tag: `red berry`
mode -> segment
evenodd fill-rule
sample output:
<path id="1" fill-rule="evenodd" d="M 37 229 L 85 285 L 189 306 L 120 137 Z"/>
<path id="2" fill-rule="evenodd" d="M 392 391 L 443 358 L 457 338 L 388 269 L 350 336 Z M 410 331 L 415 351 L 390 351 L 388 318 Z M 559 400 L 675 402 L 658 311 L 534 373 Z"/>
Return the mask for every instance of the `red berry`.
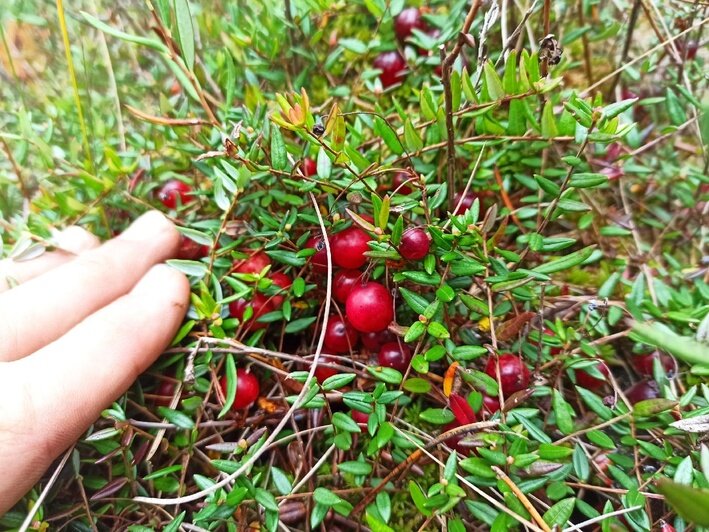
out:
<path id="1" fill-rule="evenodd" d="M 575 370 L 576 382 L 581 387 L 591 390 L 595 390 L 600 388 L 605 385 L 607 381 L 595 377 L 591 375 L 586 371 L 582 369 Z M 605 363 L 601 362 L 594 367 L 597 369 L 606 377 L 610 376 L 610 371 L 608 367 Z"/>
<path id="2" fill-rule="evenodd" d="M 368 258 L 363 254 L 369 250 L 368 243 L 371 237 L 364 231 L 357 227 L 351 227 L 336 234 L 331 241 L 331 247 L 332 259 L 335 264 L 343 268 L 356 269 L 364 265 Z"/>
<path id="3" fill-rule="evenodd" d="M 273 284 L 281 289 L 279 294 L 272 297 L 271 302 L 273 303 L 274 307 L 279 308 L 282 304 L 284 299 L 284 295 L 282 295 L 292 284 L 291 278 L 287 275 L 281 272 L 276 272 L 270 275 L 270 280 L 271 278 Z"/>
<path id="4" fill-rule="evenodd" d="M 235 318 L 242 320 L 246 310 L 250 305 L 253 309 L 253 313 L 251 318 L 246 322 L 245 327 L 247 331 L 253 331 L 262 329 L 268 326 L 266 323 L 255 321 L 260 317 L 274 310 L 274 305 L 266 295 L 259 293 L 255 293 L 251 301 L 241 298 L 229 304 L 230 315 Z"/>
<path id="5" fill-rule="evenodd" d="M 317 164 L 313 159 L 309 158 L 304 158 L 302 165 L 302 169 L 303 175 L 307 177 L 315 175 L 317 172 Z"/>
<path id="6" fill-rule="evenodd" d="M 394 23 L 394 27 L 397 38 L 402 42 L 408 37 L 413 34 L 413 29 L 415 28 L 422 31 L 426 31 L 427 25 L 419 9 L 415 7 L 403 9 L 396 18 Z"/>
<path id="7" fill-rule="evenodd" d="M 659 359 L 661 366 L 667 374 L 673 374 L 675 370 L 675 364 L 672 358 L 668 355 L 659 351 L 655 351 L 647 354 L 632 356 L 632 361 L 637 371 L 643 375 L 652 376 L 654 369 L 654 360 Z"/>
<path id="8" fill-rule="evenodd" d="M 231 409 L 244 409 L 249 407 L 255 402 L 259 395 L 260 391 L 260 386 L 257 377 L 252 373 L 243 368 L 238 368 L 236 372 L 237 383 L 236 384 L 236 392 L 233 404 Z M 227 385 L 226 376 L 221 376 L 220 383 L 222 392 L 226 397 L 227 389 Z"/>
<path id="9" fill-rule="evenodd" d="M 304 247 L 316 249 L 316 253 L 309 258 L 310 263 L 314 270 L 318 272 L 327 272 L 327 252 L 325 247 L 325 243 L 322 237 L 318 236 L 311 237 L 306 243 Z"/>
<path id="10" fill-rule="evenodd" d="M 492 415 L 500 410 L 500 403 L 497 397 L 486 395 L 488 394 L 483 394 L 483 409 L 488 413 Z"/>
<path id="11" fill-rule="evenodd" d="M 411 181 L 408 181 L 413 177 L 408 173 L 404 171 L 395 173 L 392 179 L 392 187 L 394 191 L 400 194 L 405 195 L 410 194 L 413 190 L 411 186 Z"/>
<path id="12" fill-rule="evenodd" d="M 351 410 L 350 415 L 351 417 L 356 423 L 361 424 L 367 425 L 369 418 L 369 414 L 364 413 L 357 410 Z"/>
<path id="13" fill-rule="evenodd" d="M 334 354 L 349 353 L 356 345 L 359 338 L 358 332 L 345 320 L 338 315 L 333 314 L 329 317 L 325 333 L 324 346 L 327 351 Z"/>
<path id="14" fill-rule="evenodd" d="M 171 402 L 175 392 L 176 384 L 173 380 L 163 380 L 160 384 L 155 392 L 156 397 L 154 403 L 159 406 L 168 406 Z"/>
<path id="15" fill-rule="evenodd" d="M 334 275 L 332 290 L 334 299 L 341 303 L 345 303 L 351 291 L 357 284 L 361 284 L 362 278 L 362 271 L 351 269 L 343 269 L 345 270 L 340 270 Z"/>
<path id="16" fill-rule="evenodd" d="M 402 234 L 399 249 L 399 253 L 404 259 L 411 260 L 421 260 L 428 254 L 431 242 L 431 237 L 422 227 L 413 227 L 408 229 Z"/>
<path id="17" fill-rule="evenodd" d="M 529 370 L 521 359 L 515 355 L 508 353 L 499 356 L 499 361 L 500 375 L 502 390 L 505 395 L 509 395 L 513 393 L 527 388 L 530 382 L 531 376 Z M 491 377 L 496 379 L 496 361 L 494 357 L 490 357 L 485 368 L 485 372 Z"/>
<path id="18" fill-rule="evenodd" d="M 641 381 L 628 388 L 624 393 L 626 397 L 631 404 L 635 404 L 642 401 L 657 398 L 659 395 L 659 388 L 657 383 L 653 380 L 644 380 L 646 381 Z"/>
<path id="19" fill-rule="evenodd" d="M 463 214 L 471 208 L 477 196 L 473 193 L 469 191 L 465 196 L 460 192 L 456 192 L 454 196 L 454 201 L 455 209 L 454 214 L 457 215 Z"/>
<path id="20" fill-rule="evenodd" d="M 208 255 L 209 253 L 209 247 L 198 243 L 182 234 L 180 240 L 180 246 L 178 250 L 177 257 L 178 259 L 187 260 L 198 260 Z"/>
<path id="21" fill-rule="evenodd" d="M 668 523 L 663 520 L 661 520 L 660 532 L 675 532 L 675 528 L 672 525 Z"/>
<path id="22" fill-rule="evenodd" d="M 407 65 L 405 60 L 398 51 L 382 52 L 373 62 L 373 66 L 377 69 L 381 70 L 379 77 L 384 88 L 387 88 L 395 84 L 403 82 L 406 76 Z"/>
<path id="23" fill-rule="evenodd" d="M 698 45 L 697 41 L 691 40 L 687 42 L 686 50 L 686 59 L 691 60 L 695 59 L 697 54 L 698 49 Z M 680 56 L 685 56 L 685 46 L 683 42 L 677 40 L 676 45 Z"/>
<path id="24" fill-rule="evenodd" d="M 314 374 L 317 381 L 321 384 L 328 378 L 338 374 L 338 370 L 334 368 L 325 366 L 322 364 L 332 363 L 336 362 L 332 358 L 326 357 L 321 356 L 317 367 Z"/>
<path id="25" fill-rule="evenodd" d="M 379 365 L 392 368 L 404 373 L 408 368 L 412 357 L 410 348 L 405 344 L 397 342 L 389 342 L 382 345 L 378 354 L 378 361 Z"/>
<path id="26" fill-rule="evenodd" d="M 236 273 L 253 274 L 258 274 L 266 267 L 271 265 L 271 259 L 263 251 L 259 251 L 244 259 L 238 259 L 234 261 L 233 269 L 232 271 Z"/>
<path id="27" fill-rule="evenodd" d="M 368 349 L 372 351 L 379 351 L 382 345 L 389 342 L 394 342 L 398 339 L 393 333 L 386 329 L 381 331 L 364 333 L 360 337 L 363 345 Z"/>
<path id="28" fill-rule="evenodd" d="M 162 202 L 164 206 L 170 209 L 175 209 L 178 205 L 178 197 L 179 199 L 179 204 L 184 205 L 188 203 L 192 198 L 192 192 L 193 190 L 191 186 L 179 180 L 170 180 L 162 186 L 158 193 L 158 199 Z"/>
<path id="29" fill-rule="evenodd" d="M 346 315 L 351 324 L 360 332 L 376 332 L 384 330 L 393 320 L 393 300 L 388 290 L 382 285 L 376 282 L 369 282 L 354 287 L 346 301 Z"/>

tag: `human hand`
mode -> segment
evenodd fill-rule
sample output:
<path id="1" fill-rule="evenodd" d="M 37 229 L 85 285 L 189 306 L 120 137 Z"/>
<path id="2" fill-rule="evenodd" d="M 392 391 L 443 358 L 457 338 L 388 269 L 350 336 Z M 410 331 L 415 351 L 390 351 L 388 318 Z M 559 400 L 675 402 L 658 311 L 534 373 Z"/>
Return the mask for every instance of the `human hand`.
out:
<path id="1" fill-rule="evenodd" d="M 160 263 L 176 255 L 180 237 L 174 226 L 158 212 L 149 212 L 141 217 L 122 234 L 100 246 L 96 238 L 79 228 L 70 228 L 59 237 L 60 245 L 73 253 L 56 251 L 27 262 L 0 261 L 0 432 L 0 516 L 5 512 L 36 483 L 54 459 L 70 446 L 100 415 L 101 411 L 118 398 L 155 359 L 172 339 L 184 316 L 189 301 L 189 284 L 183 274 Z M 16 279 L 22 284 L 9 290 L 5 282 L 8 277 Z"/>

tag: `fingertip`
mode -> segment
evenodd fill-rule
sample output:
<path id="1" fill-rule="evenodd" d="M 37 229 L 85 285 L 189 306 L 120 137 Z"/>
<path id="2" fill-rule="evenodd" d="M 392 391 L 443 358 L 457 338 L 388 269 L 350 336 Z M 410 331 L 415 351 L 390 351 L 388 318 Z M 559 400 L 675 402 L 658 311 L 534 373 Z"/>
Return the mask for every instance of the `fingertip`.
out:
<path id="1" fill-rule="evenodd" d="M 70 226 L 55 235 L 54 240 L 58 249 L 75 254 L 79 254 L 99 246 L 101 241 L 93 234 L 78 226 Z"/>
<path id="2" fill-rule="evenodd" d="M 185 275 L 176 269 L 164 264 L 159 264 L 152 267 L 135 286 L 131 293 L 140 297 L 163 299 L 168 298 L 175 304 L 186 308 L 189 301 L 190 287 L 189 281 Z"/>
<path id="3" fill-rule="evenodd" d="M 153 245 L 157 243 L 164 243 L 170 248 L 172 252 L 170 256 L 174 255 L 179 247 L 180 235 L 175 225 L 159 211 L 153 210 L 145 213 L 135 220 L 118 238 L 126 240 L 145 242 L 149 242 Z"/>

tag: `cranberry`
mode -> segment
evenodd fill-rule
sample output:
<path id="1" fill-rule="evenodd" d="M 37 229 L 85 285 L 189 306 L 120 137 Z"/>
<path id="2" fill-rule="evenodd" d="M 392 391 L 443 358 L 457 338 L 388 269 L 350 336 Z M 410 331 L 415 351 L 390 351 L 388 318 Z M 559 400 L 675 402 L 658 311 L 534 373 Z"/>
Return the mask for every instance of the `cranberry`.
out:
<path id="1" fill-rule="evenodd" d="M 654 360 L 659 359 L 661 366 L 667 374 L 672 374 L 675 370 L 675 365 L 673 359 L 668 355 L 659 351 L 657 351 L 648 354 L 633 356 L 632 361 L 637 371 L 643 375 L 652 376 L 654 369 Z"/>
<path id="2" fill-rule="evenodd" d="M 353 420 L 358 424 L 362 424 L 367 425 L 369 418 L 369 414 L 364 413 L 357 410 L 351 410 L 350 415 Z"/>
<path id="3" fill-rule="evenodd" d="M 241 298 L 229 304 L 230 315 L 235 318 L 242 320 L 247 307 L 251 306 L 253 309 L 252 317 L 245 324 L 247 331 L 253 331 L 262 329 L 268 326 L 266 323 L 255 321 L 260 317 L 274 310 L 273 302 L 266 296 L 260 293 L 255 293 L 252 300 L 248 300 Z"/>
<path id="4" fill-rule="evenodd" d="M 315 249 L 316 253 L 309 257 L 310 263 L 315 271 L 320 272 L 327 272 L 327 253 L 324 241 L 322 237 L 316 236 L 317 237 L 312 237 L 306 242 L 305 247 Z"/>
<path id="5" fill-rule="evenodd" d="M 691 40 L 687 42 L 686 49 L 686 59 L 691 60 L 695 59 L 697 54 L 698 49 L 698 45 L 697 41 Z M 685 57 L 685 46 L 683 42 L 677 40 L 676 44 L 679 55 Z"/>
<path id="6" fill-rule="evenodd" d="M 488 394 L 483 394 L 483 409 L 488 413 L 492 415 L 500 410 L 500 403 L 498 397 L 492 396 L 486 395 Z"/>
<path id="7" fill-rule="evenodd" d="M 413 227 L 406 230 L 402 235 L 399 247 L 399 253 L 404 259 L 411 260 L 421 260 L 428 254 L 431 242 L 431 237 L 422 227 Z"/>
<path id="8" fill-rule="evenodd" d="M 605 385 L 608 381 L 597 378 L 593 376 L 583 369 L 575 370 L 576 382 L 581 387 L 591 390 L 596 390 Z M 610 371 L 608 367 L 605 363 L 601 362 L 595 366 L 600 372 L 600 373 L 606 377 L 610 377 Z"/>
<path id="9" fill-rule="evenodd" d="M 505 395 L 509 395 L 513 393 L 524 389 L 528 387 L 531 378 L 529 370 L 521 359 L 515 355 L 510 353 L 499 355 L 499 361 L 500 375 L 502 390 Z M 490 357 L 485 368 L 485 372 L 491 377 L 496 379 L 496 361 L 494 357 Z"/>
<path id="10" fill-rule="evenodd" d="M 329 357 L 325 357 L 321 356 L 317 367 L 314 374 L 317 381 L 321 384 L 327 379 L 333 376 L 338 374 L 338 370 L 334 368 L 321 365 L 328 363 L 334 363 L 333 359 Z"/>
<path id="11" fill-rule="evenodd" d="M 359 338 L 359 334 L 346 320 L 334 314 L 329 317 L 325 333 L 324 346 L 327 351 L 334 354 L 349 353 L 356 345 Z"/>
<path id="12" fill-rule="evenodd" d="M 401 171 L 403 172 L 396 172 L 392 179 L 392 188 L 397 192 L 402 195 L 406 195 L 410 194 L 413 190 L 411 186 L 411 181 L 409 181 L 412 177 L 409 173 Z"/>
<path id="13" fill-rule="evenodd" d="M 305 158 L 303 161 L 301 169 L 305 177 L 314 176 L 317 172 L 317 164 L 313 159 L 309 158 Z"/>
<path id="14" fill-rule="evenodd" d="M 284 299 L 284 295 L 282 295 L 292 284 L 291 278 L 287 275 L 281 272 L 277 272 L 270 275 L 273 284 L 281 289 L 278 295 L 276 295 L 271 298 L 271 302 L 273 303 L 274 307 L 279 308 L 282 304 Z"/>
<path id="15" fill-rule="evenodd" d="M 393 333 L 386 329 L 381 331 L 364 333 L 360 337 L 363 345 L 368 349 L 372 351 L 379 351 L 382 345 L 389 342 L 394 342 L 398 339 Z"/>
<path id="16" fill-rule="evenodd" d="M 370 239 L 369 235 L 364 231 L 357 227 L 351 227 L 336 234 L 331 241 L 331 247 L 332 259 L 335 264 L 343 268 L 356 269 L 364 265 L 368 258 L 363 254 L 369 250 L 368 243 Z"/>
<path id="17" fill-rule="evenodd" d="M 362 274 L 360 271 L 352 269 L 344 269 L 337 272 L 333 279 L 333 286 L 332 288 L 334 299 L 341 303 L 345 303 L 351 291 L 357 284 L 361 284 Z"/>
<path id="18" fill-rule="evenodd" d="M 271 259 L 263 251 L 259 251 L 244 259 L 238 259 L 234 261 L 233 272 L 237 273 L 252 274 L 258 274 L 267 266 L 271 265 Z"/>
<path id="19" fill-rule="evenodd" d="M 396 18 L 394 23 L 394 27 L 397 38 L 402 42 L 408 37 L 412 35 L 414 28 L 422 31 L 426 31 L 427 25 L 419 9 L 415 7 L 403 9 Z"/>
<path id="20" fill-rule="evenodd" d="M 244 409 L 249 407 L 255 402 L 259 395 L 260 391 L 259 381 L 255 375 L 243 368 L 238 368 L 236 372 L 237 383 L 236 384 L 236 394 L 232 405 L 232 409 Z M 226 395 L 227 385 L 226 377 L 224 375 L 220 380 L 221 391 Z"/>
<path id="21" fill-rule="evenodd" d="M 176 384 L 173 380 L 163 380 L 160 384 L 155 392 L 156 397 L 154 401 L 156 405 L 163 406 L 168 406 L 171 402 L 175 392 Z"/>
<path id="22" fill-rule="evenodd" d="M 373 66 L 377 69 L 381 70 L 379 77 L 384 88 L 387 88 L 395 84 L 403 82 L 406 76 L 406 71 L 407 65 L 403 56 L 397 51 L 382 52 L 373 62 Z"/>
<path id="23" fill-rule="evenodd" d="M 177 258 L 185 260 L 198 260 L 208 255 L 209 253 L 209 247 L 198 243 L 182 234 L 180 240 L 180 246 L 177 253 Z"/>
<path id="24" fill-rule="evenodd" d="M 464 213 L 471 208 L 477 196 L 471 192 L 466 193 L 464 197 L 461 192 L 456 192 L 454 196 L 454 201 L 455 209 L 454 214 L 459 215 Z"/>
<path id="25" fill-rule="evenodd" d="M 631 404 L 635 404 L 642 401 L 657 398 L 659 395 L 659 388 L 657 383 L 653 380 L 645 380 L 637 383 L 627 389 L 624 393 L 626 397 Z"/>
<path id="26" fill-rule="evenodd" d="M 382 345 L 378 354 L 378 361 L 379 365 L 392 368 L 404 373 L 408 368 L 412 357 L 410 348 L 405 344 L 397 342 L 389 342 Z"/>
<path id="27" fill-rule="evenodd" d="M 170 180 L 162 186 L 158 193 L 158 199 L 162 202 L 164 206 L 170 209 L 175 209 L 178 205 L 178 198 L 179 200 L 179 204 L 184 205 L 188 203 L 192 198 L 192 194 L 193 190 L 191 186 L 179 180 Z"/>
<path id="28" fill-rule="evenodd" d="M 346 315 L 351 324 L 360 332 L 376 332 L 384 330 L 393 320 L 393 300 L 388 290 L 382 285 L 376 282 L 369 282 L 354 287 L 346 301 Z"/>

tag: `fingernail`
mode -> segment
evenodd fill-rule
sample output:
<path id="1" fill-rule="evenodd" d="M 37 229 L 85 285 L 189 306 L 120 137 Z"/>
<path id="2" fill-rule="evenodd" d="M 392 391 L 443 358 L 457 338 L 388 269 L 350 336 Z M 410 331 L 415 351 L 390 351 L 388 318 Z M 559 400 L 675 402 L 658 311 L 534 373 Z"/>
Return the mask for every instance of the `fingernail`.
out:
<path id="1" fill-rule="evenodd" d="M 78 226 L 71 226 L 53 235 L 57 248 L 75 254 L 79 254 L 97 247 L 100 243 L 97 237 L 89 232 Z"/>
<path id="2" fill-rule="evenodd" d="M 164 215 L 157 211 L 149 211 L 141 216 L 130 225 L 118 238 L 143 241 L 152 239 L 161 234 L 167 231 L 176 231 L 173 225 Z"/>

